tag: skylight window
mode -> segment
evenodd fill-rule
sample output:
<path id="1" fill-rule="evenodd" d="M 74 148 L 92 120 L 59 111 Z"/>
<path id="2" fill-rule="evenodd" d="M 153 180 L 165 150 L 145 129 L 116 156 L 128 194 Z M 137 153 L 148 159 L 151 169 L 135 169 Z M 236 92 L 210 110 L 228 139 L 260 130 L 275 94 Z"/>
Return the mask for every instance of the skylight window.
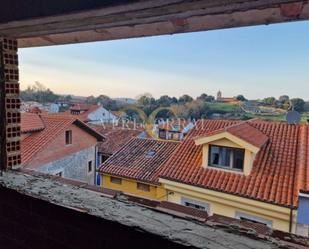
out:
<path id="1" fill-rule="evenodd" d="M 155 156 L 156 152 L 155 150 L 151 150 L 147 152 L 146 155 L 147 157 L 151 157 Z"/>

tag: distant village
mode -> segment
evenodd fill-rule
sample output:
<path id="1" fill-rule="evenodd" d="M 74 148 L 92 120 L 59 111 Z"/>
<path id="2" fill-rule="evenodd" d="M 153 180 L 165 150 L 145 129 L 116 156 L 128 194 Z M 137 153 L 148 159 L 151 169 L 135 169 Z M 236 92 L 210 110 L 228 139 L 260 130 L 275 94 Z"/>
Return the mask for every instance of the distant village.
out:
<path id="1" fill-rule="evenodd" d="M 301 156 L 309 149 L 309 125 L 290 125 L 286 122 L 265 121 L 258 119 L 242 119 L 241 115 L 248 113 L 275 113 L 279 110 L 289 110 L 293 101 L 287 97 L 277 100 L 276 106 L 257 101 L 248 101 L 241 95 L 234 97 L 224 97 L 221 91 L 218 91 L 216 98 L 203 94 L 195 100 L 186 94 L 178 99 L 164 96 L 156 100 L 151 95 L 142 95 L 136 101 L 123 99 L 117 101 L 104 96 L 86 98 L 70 96 L 59 96 L 52 102 L 23 100 L 21 106 L 21 147 L 23 168 L 100 187 L 103 189 L 127 194 L 131 196 L 162 203 L 168 203 L 204 212 L 208 215 L 218 215 L 247 222 L 256 228 L 270 228 L 307 236 L 309 231 L 309 224 L 305 210 L 309 188 L 305 183 L 308 176 L 308 161 Z M 144 121 L 135 117 L 128 106 L 139 108 L 147 116 L 154 112 L 155 108 L 161 108 L 162 112 L 155 121 L 150 129 Z M 232 113 L 212 110 L 208 106 L 225 108 L 233 106 Z M 293 191 L 287 187 L 294 185 Z"/>

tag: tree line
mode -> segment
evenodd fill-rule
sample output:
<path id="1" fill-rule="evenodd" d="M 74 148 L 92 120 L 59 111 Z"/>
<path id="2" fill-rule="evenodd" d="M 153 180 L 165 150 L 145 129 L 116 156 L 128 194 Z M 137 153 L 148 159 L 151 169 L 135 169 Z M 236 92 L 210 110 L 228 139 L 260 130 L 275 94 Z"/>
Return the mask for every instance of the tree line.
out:
<path id="1" fill-rule="evenodd" d="M 309 101 L 305 101 L 301 98 L 291 98 L 287 95 L 282 95 L 277 99 L 274 97 L 268 97 L 262 100 L 262 102 L 264 105 L 276 108 L 279 108 L 287 110 L 294 110 L 300 112 L 309 111 Z"/>
<path id="2" fill-rule="evenodd" d="M 145 93 L 137 97 L 137 102 L 134 106 L 139 109 L 142 109 L 146 115 L 150 115 L 155 109 L 165 107 L 170 109 L 168 110 L 163 110 L 158 113 L 157 118 L 171 118 L 176 115 L 180 118 L 192 119 L 205 118 L 209 115 L 210 109 L 207 103 L 214 102 L 215 99 L 214 96 L 208 95 L 204 93 L 194 99 L 194 98 L 187 94 L 182 95 L 178 98 L 164 95 L 156 99 L 149 93 Z M 137 118 L 134 111 L 128 110 L 128 115 L 134 118 Z"/>
<path id="3" fill-rule="evenodd" d="M 199 96 L 195 98 L 187 94 L 185 94 L 177 98 L 166 95 L 161 96 L 156 99 L 148 92 L 137 97 L 136 103 L 130 106 L 143 110 L 146 115 L 150 115 L 155 109 L 165 107 L 170 108 L 174 111 L 167 110 L 163 110 L 159 113 L 159 117 L 166 118 L 172 117 L 175 113 L 178 117 L 185 118 L 205 118 L 212 114 L 214 110 L 209 107 L 209 103 L 216 101 L 214 96 L 203 93 Z M 66 99 L 69 103 L 72 98 L 70 95 L 64 96 L 56 94 L 39 82 L 35 82 L 35 84 L 22 91 L 20 95 L 23 101 L 35 101 L 41 103 L 51 103 L 61 99 Z M 287 95 L 282 95 L 277 99 L 274 97 L 270 97 L 264 98 L 261 102 L 262 105 L 289 110 L 295 110 L 300 112 L 309 111 L 309 100 L 307 102 L 300 98 L 291 98 Z M 115 100 L 106 95 L 100 95 L 96 97 L 90 95 L 86 98 L 85 102 L 89 104 L 102 104 L 106 109 L 114 111 L 120 110 L 124 108 L 127 104 L 120 101 Z M 234 98 L 240 101 L 247 101 L 243 95 L 239 95 Z M 132 110 L 128 110 L 127 112 L 129 116 L 136 117 L 136 113 Z M 218 113 L 218 109 L 215 112 Z"/>
<path id="4" fill-rule="evenodd" d="M 20 98 L 24 101 L 35 101 L 41 103 L 51 103 L 57 100 L 60 96 L 56 94 L 48 88 L 47 88 L 41 83 L 37 81 L 31 86 L 29 86 L 24 90 L 20 92 Z"/>

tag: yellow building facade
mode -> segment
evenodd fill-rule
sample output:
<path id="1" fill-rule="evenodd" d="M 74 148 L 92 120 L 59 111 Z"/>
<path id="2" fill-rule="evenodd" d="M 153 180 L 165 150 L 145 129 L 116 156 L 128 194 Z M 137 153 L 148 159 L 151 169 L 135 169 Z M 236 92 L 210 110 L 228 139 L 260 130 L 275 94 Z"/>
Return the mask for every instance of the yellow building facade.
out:
<path id="1" fill-rule="evenodd" d="M 101 174 L 101 187 L 118 191 L 120 191 L 127 194 L 145 198 L 162 201 L 167 200 L 167 191 L 163 188 L 161 184 L 160 185 L 156 185 L 142 182 L 132 179 L 125 178 L 121 177 L 112 176 L 112 175 Z M 118 180 L 121 179 L 120 181 Z"/>
<path id="2" fill-rule="evenodd" d="M 179 204 L 184 205 L 183 199 L 204 204 L 207 206 L 206 211 L 211 215 L 216 214 L 239 219 L 243 218 L 267 224 L 269 227 L 287 232 L 291 231 L 295 233 L 296 225 L 296 220 L 297 212 L 288 208 L 238 196 L 184 184 L 160 178 L 160 185 L 155 185 L 121 177 L 121 183 L 115 183 L 110 179 L 119 178 L 109 175 L 101 175 L 101 187 L 118 191 L 131 195 L 148 199 L 162 201 L 168 201 Z M 138 188 L 138 183 L 149 185 L 149 191 L 147 190 Z"/>
<path id="3" fill-rule="evenodd" d="M 268 225 L 269 227 L 283 231 L 288 232 L 290 231 L 290 221 L 291 223 L 291 232 L 295 232 L 296 228 L 296 218 L 297 214 L 296 211 L 285 207 L 242 197 L 211 190 L 197 187 L 177 182 L 164 179 L 161 178 L 160 181 L 167 192 L 167 201 L 184 205 L 183 200 L 191 200 L 193 203 L 197 202 L 205 205 L 209 215 L 217 214 L 233 218 L 250 220 L 260 222 Z"/>

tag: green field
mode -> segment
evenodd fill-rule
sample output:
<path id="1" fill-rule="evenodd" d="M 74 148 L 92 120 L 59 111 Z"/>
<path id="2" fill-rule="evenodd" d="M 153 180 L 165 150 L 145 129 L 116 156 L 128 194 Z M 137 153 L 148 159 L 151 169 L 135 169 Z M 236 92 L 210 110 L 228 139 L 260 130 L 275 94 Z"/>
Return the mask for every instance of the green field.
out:
<path id="1" fill-rule="evenodd" d="M 245 116 L 247 118 L 256 118 L 264 120 L 275 121 L 286 121 L 285 116 L 284 114 L 277 115 L 267 114 L 254 114 L 246 113 Z"/>
<path id="2" fill-rule="evenodd" d="M 286 118 L 285 114 L 276 115 L 268 114 L 250 114 L 246 113 L 245 116 L 248 118 L 256 118 L 264 120 L 275 121 L 286 122 Z M 302 116 L 301 123 L 307 123 L 307 121 L 309 118 L 309 113 L 302 113 Z"/>
<path id="3" fill-rule="evenodd" d="M 208 103 L 208 106 L 212 112 L 225 113 L 235 113 L 239 110 L 239 106 L 237 104 L 223 103 L 218 103 L 214 102 L 212 103 Z M 244 114 L 243 115 L 243 119 L 248 119 L 255 118 L 272 121 L 285 122 L 286 120 L 285 113 L 279 114 L 256 114 L 246 113 Z M 302 113 L 302 118 L 301 123 L 306 123 L 309 118 L 309 112 L 304 112 L 306 113 Z"/>
<path id="4" fill-rule="evenodd" d="M 210 109 L 215 112 L 215 111 L 228 113 L 237 111 L 239 108 L 240 107 L 236 104 L 224 103 L 219 103 L 213 102 L 215 103 L 209 103 L 207 104 Z"/>

